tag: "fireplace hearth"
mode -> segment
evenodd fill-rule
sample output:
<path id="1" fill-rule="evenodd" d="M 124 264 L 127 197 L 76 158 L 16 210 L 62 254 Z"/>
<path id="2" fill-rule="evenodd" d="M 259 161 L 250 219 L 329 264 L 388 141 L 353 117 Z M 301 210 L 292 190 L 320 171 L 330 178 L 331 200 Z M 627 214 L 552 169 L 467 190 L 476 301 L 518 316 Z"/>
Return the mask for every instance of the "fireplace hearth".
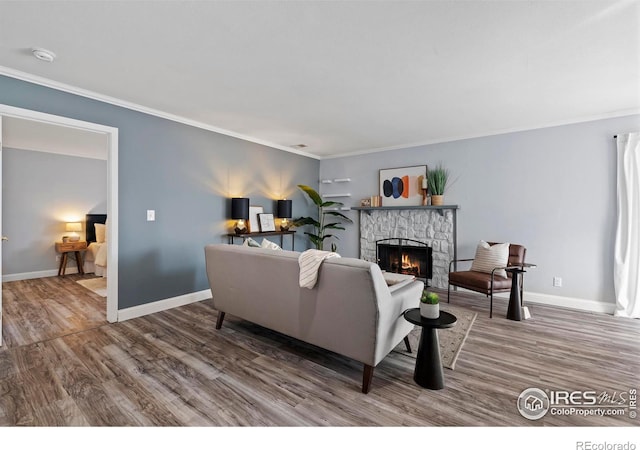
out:
<path id="1" fill-rule="evenodd" d="M 424 280 L 425 284 L 429 286 L 429 281 L 432 277 L 432 268 L 433 264 L 432 249 L 427 243 L 411 239 L 397 238 L 390 238 L 376 241 L 376 259 L 381 269 L 390 272 L 411 275 Z"/>

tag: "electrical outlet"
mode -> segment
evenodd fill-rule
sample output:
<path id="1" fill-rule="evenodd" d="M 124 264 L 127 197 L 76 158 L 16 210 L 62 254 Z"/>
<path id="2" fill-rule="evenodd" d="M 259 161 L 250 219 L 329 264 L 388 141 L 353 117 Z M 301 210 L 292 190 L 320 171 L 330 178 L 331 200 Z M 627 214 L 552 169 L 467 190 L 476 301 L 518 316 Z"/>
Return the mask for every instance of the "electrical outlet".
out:
<path id="1" fill-rule="evenodd" d="M 58 264 L 59 263 L 61 259 L 61 255 L 56 255 L 55 260 Z"/>
<path id="2" fill-rule="evenodd" d="M 147 210 L 147 221 L 155 221 L 155 210 Z"/>
<path id="3" fill-rule="evenodd" d="M 556 287 L 562 287 L 562 278 L 557 276 L 555 277 L 553 277 L 553 286 Z"/>

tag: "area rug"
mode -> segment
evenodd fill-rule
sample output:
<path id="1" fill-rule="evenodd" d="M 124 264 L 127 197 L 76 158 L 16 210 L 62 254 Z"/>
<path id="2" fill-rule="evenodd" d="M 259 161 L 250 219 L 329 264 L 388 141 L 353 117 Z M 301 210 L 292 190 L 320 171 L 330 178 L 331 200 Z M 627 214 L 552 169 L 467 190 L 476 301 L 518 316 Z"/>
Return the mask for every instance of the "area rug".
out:
<path id="1" fill-rule="evenodd" d="M 457 320 L 456 324 L 451 328 L 441 329 L 437 330 L 443 367 L 454 370 L 456 361 L 464 343 L 478 314 L 463 308 L 440 303 L 441 310 L 451 313 L 456 316 Z M 411 354 L 407 352 L 404 342 L 402 342 L 392 351 L 409 357 L 416 358 L 421 332 L 421 327 L 417 327 L 408 335 L 412 351 Z"/>
<path id="2" fill-rule="evenodd" d="M 103 277 L 96 277 L 98 278 L 82 279 L 77 281 L 77 283 L 90 290 L 102 297 L 107 297 L 107 279 Z"/>

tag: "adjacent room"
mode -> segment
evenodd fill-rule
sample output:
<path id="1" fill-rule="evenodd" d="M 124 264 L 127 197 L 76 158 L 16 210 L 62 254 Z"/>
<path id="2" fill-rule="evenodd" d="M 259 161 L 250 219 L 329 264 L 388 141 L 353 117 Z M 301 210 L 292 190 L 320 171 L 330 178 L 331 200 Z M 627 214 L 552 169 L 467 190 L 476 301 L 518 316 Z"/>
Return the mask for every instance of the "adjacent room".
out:
<path id="1" fill-rule="evenodd" d="M 460 426 L 479 439 L 496 426 L 525 445 L 548 444 L 548 430 L 565 429 L 572 443 L 581 439 L 580 426 L 624 444 L 638 423 L 636 395 L 640 379 L 640 220 L 640 1 L 410 1 L 77 2 L 57 1 L 0 2 L 0 77 L 2 288 L 0 305 L 0 425 L 7 427 L 245 427 L 348 428 L 354 437 L 376 446 L 361 427 L 404 427 L 442 443 Z"/>
<path id="2" fill-rule="evenodd" d="M 107 145 L 105 136 L 68 127 L 12 117 L 4 117 L 2 131 L 3 153 L 2 195 L 3 235 L 8 238 L 3 243 L 3 288 L 8 295 L 4 296 L 3 310 L 4 314 L 3 339 L 5 345 L 12 347 L 29 344 L 106 324 L 106 252 L 101 265 L 96 263 L 97 250 L 104 244 L 104 236 L 97 240 L 93 221 L 99 211 L 106 211 L 107 195 Z"/>

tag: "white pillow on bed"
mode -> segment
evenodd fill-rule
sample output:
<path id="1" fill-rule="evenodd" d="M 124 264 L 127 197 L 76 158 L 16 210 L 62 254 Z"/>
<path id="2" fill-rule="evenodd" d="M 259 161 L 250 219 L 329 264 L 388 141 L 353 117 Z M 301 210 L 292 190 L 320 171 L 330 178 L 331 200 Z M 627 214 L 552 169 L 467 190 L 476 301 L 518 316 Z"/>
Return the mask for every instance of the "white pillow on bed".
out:
<path id="1" fill-rule="evenodd" d="M 95 229 L 96 241 L 98 243 L 102 243 L 106 242 L 106 226 L 105 224 L 101 224 L 95 223 L 97 224 L 94 224 Z"/>

